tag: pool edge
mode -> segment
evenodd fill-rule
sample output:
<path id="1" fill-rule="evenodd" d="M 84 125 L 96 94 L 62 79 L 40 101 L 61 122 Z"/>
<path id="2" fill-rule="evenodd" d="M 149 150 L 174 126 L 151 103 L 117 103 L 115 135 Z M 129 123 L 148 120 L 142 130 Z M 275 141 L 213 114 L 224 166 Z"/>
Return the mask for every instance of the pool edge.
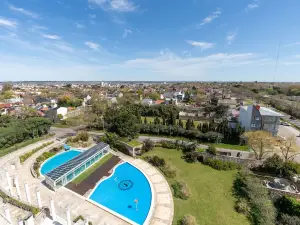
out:
<path id="1" fill-rule="evenodd" d="M 120 163 L 116 166 L 113 169 L 113 171 L 110 176 L 107 177 L 99 181 L 99 183 L 93 188 L 91 192 L 86 198 L 87 201 L 93 204 L 110 213 L 115 216 L 116 216 L 133 225 L 147 225 L 149 224 L 153 214 L 155 197 L 154 196 L 154 188 L 148 176 L 139 168 L 130 162 L 126 160 L 122 159 L 125 162 Z M 143 224 L 139 224 L 120 214 L 98 203 L 93 200 L 90 199 L 91 196 L 99 185 L 104 181 L 107 179 L 109 179 L 115 173 L 115 169 L 119 166 L 125 163 L 129 163 L 129 164 L 137 169 L 144 175 L 148 182 L 151 190 L 151 201 L 150 208 L 148 212 L 147 216 Z"/>
<path id="2" fill-rule="evenodd" d="M 45 177 L 41 172 L 41 169 L 44 164 L 49 160 L 52 158 L 64 153 L 70 151 L 77 151 L 82 153 L 84 151 L 82 150 L 75 149 L 77 150 L 73 149 L 70 149 L 72 150 L 64 151 L 60 152 L 51 157 L 47 159 L 41 164 L 39 168 L 39 172 L 40 176 L 38 177 L 42 178 L 46 178 Z"/>

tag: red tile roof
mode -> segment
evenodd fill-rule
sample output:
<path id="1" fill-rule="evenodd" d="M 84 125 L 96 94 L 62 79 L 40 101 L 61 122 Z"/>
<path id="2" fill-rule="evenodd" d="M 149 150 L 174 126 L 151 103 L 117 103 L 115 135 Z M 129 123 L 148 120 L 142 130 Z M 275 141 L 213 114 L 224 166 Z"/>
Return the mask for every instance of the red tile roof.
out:
<path id="1" fill-rule="evenodd" d="M 154 102 L 156 103 L 154 104 L 160 104 L 164 103 L 164 100 L 158 100 Z"/>

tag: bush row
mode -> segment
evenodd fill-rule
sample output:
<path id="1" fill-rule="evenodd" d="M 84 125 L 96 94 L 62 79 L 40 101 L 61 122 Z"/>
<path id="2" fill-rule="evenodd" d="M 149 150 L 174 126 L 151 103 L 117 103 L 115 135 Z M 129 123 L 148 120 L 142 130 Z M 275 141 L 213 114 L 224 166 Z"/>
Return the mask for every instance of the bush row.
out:
<path id="1" fill-rule="evenodd" d="M 33 206 L 28 205 L 13 198 L 9 196 L 0 190 L 0 196 L 3 200 L 3 203 L 8 203 L 20 208 L 26 211 L 28 211 L 32 213 L 34 215 L 35 215 L 40 212 L 40 209 Z"/>
<path id="2" fill-rule="evenodd" d="M 205 142 L 218 143 L 222 141 L 224 137 L 221 133 L 211 131 L 206 133 L 202 133 L 197 129 L 196 128 L 192 130 L 187 130 L 181 127 L 182 126 L 174 125 L 175 126 L 169 125 L 167 126 L 159 124 L 141 124 L 140 127 L 140 133 L 149 134 L 153 134 L 159 136 L 159 135 L 163 135 L 183 137 L 191 139 L 197 139 L 198 141 Z"/>
<path id="3" fill-rule="evenodd" d="M 40 150 L 54 143 L 54 141 L 49 142 L 45 143 L 38 147 L 32 150 L 31 151 L 24 154 L 19 157 L 20 158 L 20 162 L 23 163 L 25 161 L 34 154 Z"/>
<path id="4" fill-rule="evenodd" d="M 172 179 L 176 177 L 176 170 L 172 169 L 169 165 L 168 166 L 164 159 L 159 157 L 155 155 L 153 156 L 146 156 L 144 159 L 151 164 L 156 167 L 160 169 L 161 171 L 167 178 Z"/>
<path id="5" fill-rule="evenodd" d="M 258 225 L 274 225 L 276 220 L 276 210 L 269 196 L 268 189 L 264 187 L 262 181 L 258 178 L 254 177 L 249 170 L 241 169 L 237 174 L 234 184 L 234 192 L 238 199 L 236 203 L 236 207 L 237 211 L 246 214 L 250 219 L 253 224 Z"/>
<path id="6" fill-rule="evenodd" d="M 224 161 L 216 159 L 209 158 L 205 158 L 207 159 L 203 160 L 203 164 L 207 165 L 217 170 L 232 170 L 239 169 L 240 167 L 240 165 L 234 162 L 228 161 Z"/>
<path id="7" fill-rule="evenodd" d="M 40 176 L 39 169 L 42 163 L 49 158 L 57 154 L 62 148 L 62 146 L 60 147 L 56 147 L 47 152 L 42 153 L 39 157 L 38 156 L 33 166 L 33 168 L 38 178 Z"/>
<path id="8" fill-rule="evenodd" d="M 253 168 L 254 171 L 269 173 L 276 175 L 282 176 L 286 178 L 291 178 L 293 175 L 300 174 L 300 164 L 296 163 L 297 162 L 290 161 L 284 162 L 282 158 L 279 155 L 275 154 L 274 155 L 266 159 L 264 163 L 261 166 Z"/>

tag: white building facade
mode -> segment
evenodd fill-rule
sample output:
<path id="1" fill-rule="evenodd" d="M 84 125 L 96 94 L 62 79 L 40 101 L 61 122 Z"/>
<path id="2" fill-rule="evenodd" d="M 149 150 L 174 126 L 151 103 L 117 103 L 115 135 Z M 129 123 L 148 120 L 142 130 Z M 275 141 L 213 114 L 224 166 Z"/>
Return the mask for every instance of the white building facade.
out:
<path id="1" fill-rule="evenodd" d="M 277 135 L 280 123 L 280 119 L 283 115 L 265 107 L 261 107 L 258 105 L 247 105 L 249 106 L 244 106 L 240 108 L 239 121 L 242 127 L 244 127 L 246 132 L 247 131 L 264 130 L 271 132 L 273 136 Z"/>

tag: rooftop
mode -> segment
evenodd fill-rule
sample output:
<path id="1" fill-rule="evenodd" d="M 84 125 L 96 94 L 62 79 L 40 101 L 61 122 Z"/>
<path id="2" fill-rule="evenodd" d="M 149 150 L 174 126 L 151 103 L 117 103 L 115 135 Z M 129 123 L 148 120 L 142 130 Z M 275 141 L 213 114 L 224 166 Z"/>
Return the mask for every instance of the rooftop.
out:
<path id="1" fill-rule="evenodd" d="M 98 152 L 102 150 L 106 147 L 108 146 L 108 144 L 101 142 L 100 143 L 93 147 L 85 151 L 77 156 L 71 160 L 56 168 L 50 172 L 45 175 L 54 181 L 65 175 L 85 161 L 87 160 Z"/>

